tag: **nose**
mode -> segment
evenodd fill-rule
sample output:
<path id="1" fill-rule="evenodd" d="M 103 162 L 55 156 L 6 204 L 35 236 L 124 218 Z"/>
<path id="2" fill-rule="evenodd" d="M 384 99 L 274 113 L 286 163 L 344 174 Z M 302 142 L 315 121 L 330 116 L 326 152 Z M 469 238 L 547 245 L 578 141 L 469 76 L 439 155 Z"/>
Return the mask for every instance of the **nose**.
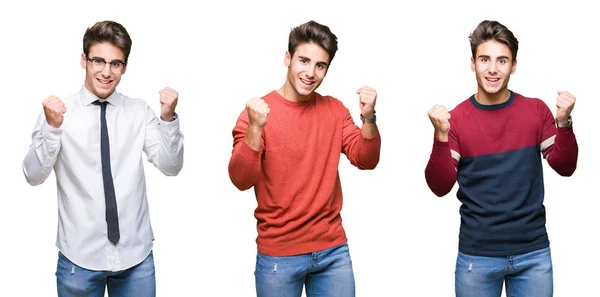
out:
<path id="1" fill-rule="evenodd" d="M 308 78 L 312 78 L 314 77 L 315 69 L 316 66 L 311 65 L 307 68 L 306 73 L 306 74 Z"/>
<path id="2" fill-rule="evenodd" d="M 496 63 L 490 63 L 489 69 L 488 69 L 490 73 L 496 73 L 497 71 L 497 67 Z"/>
<path id="3" fill-rule="evenodd" d="M 111 65 L 110 63 L 106 63 L 103 68 L 101 74 L 102 72 L 102 75 L 106 77 L 110 76 L 111 72 Z"/>

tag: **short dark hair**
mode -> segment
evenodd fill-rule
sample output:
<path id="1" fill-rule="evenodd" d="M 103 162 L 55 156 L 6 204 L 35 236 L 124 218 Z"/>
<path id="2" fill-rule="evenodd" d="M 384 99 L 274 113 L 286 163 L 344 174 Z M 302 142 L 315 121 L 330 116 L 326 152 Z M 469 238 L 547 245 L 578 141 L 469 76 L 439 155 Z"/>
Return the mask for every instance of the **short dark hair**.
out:
<path id="1" fill-rule="evenodd" d="M 476 51 L 478 46 L 483 43 L 490 40 L 494 40 L 506 45 L 510 49 L 512 56 L 512 61 L 516 61 L 518 46 L 518 40 L 508 28 L 502 24 L 496 21 L 483 20 L 470 35 L 469 37 L 473 59 L 476 58 Z"/>
<path id="2" fill-rule="evenodd" d="M 292 29 L 289 35 L 288 50 L 292 57 L 298 45 L 305 43 L 316 43 L 328 53 L 329 57 L 329 64 L 332 61 L 338 48 L 337 43 L 337 37 L 331 31 L 329 27 L 311 20 Z"/>
<path id="3" fill-rule="evenodd" d="M 108 42 L 122 50 L 125 56 L 124 59 L 126 64 L 131 50 L 132 41 L 126 29 L 119 23 L 107 20 L 95 23 L 93 26 L 88 28 L 85 33 L 83 39 L 83 50 L 85 55 L 88 56 L 90 48 L 97 43 Z"/>

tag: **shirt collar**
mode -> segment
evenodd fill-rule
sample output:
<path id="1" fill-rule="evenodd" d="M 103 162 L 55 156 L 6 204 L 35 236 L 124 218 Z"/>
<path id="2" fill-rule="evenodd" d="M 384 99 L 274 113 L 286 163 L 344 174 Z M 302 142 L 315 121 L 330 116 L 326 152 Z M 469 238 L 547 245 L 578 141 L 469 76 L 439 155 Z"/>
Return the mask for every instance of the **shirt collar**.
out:
<path id="1" fill-rule="evenodd" d="M 81 87 L 80 94 L 80 98 L 84 106 L 87 106 L 91 104 L 95 101 L 98 100 L 103 101 L 107 101 L 112 105 L 119 105 L 122 101 L 121 95 L 115 89 L 111 95 L 105 99 L 99 99 L 96 95 L 92 94 L 84 85 Z"/>

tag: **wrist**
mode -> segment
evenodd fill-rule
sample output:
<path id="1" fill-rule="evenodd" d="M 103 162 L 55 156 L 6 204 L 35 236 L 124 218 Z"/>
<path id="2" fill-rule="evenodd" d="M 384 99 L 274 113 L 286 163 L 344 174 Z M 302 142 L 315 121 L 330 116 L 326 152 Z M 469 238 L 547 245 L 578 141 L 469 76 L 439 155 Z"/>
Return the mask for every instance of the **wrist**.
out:
<path id="1" fill-rule="evenodd" d="M 161 114 L 161 119 L 164 121 L 170 122 L 175 120 L 177 117 L 176 113 L 171 113 L 167 114 Z"/>
<path id="2" fill-rule="evenodd" d="M 261 133 L 263 129 L 263 127 L 252 123 L 250 123 L 248 127 L 248 130 L 254 133 Z"/>
<path id="3" fill-rule="evenodd" d="M 557 127 L 570 127 L 572 124 L 572 120 L 571 116 L 567 116 L 569 117 L 557 117 L 555 120 L 555 124 L 556 122 Z"/>
<path id="4" fill-rule="evenodd" d="M 373 123 L 373 125 L 376 121 L 376 113 L 374 109 L 372 112 L 364 113 L 366 114 L 361 113 L 360 118 L 363 123 Z"/>
<path id="5" fill-rule="evenodd" d="M 438 141 L 443 142 L 448 142 L 448 133 L 439 132 L 435 132 L 434 135 L 434 136 Z"/>

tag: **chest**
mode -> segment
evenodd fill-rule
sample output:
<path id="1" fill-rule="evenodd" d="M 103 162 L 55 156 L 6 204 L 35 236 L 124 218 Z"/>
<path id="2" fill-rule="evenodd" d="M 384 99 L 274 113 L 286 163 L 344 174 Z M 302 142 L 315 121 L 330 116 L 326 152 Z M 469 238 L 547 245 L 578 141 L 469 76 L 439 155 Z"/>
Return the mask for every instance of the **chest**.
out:
<path id="1" fill-rule="evenodd" d="M 466 157 L 492 154 L 510 151 L 540 144 L 542 135 L 542 119 L 535 113 L 518 113 L 502 110 L 474 113 L 460 120 L 456 133 L 459 147 L 462 156 Z"/>

